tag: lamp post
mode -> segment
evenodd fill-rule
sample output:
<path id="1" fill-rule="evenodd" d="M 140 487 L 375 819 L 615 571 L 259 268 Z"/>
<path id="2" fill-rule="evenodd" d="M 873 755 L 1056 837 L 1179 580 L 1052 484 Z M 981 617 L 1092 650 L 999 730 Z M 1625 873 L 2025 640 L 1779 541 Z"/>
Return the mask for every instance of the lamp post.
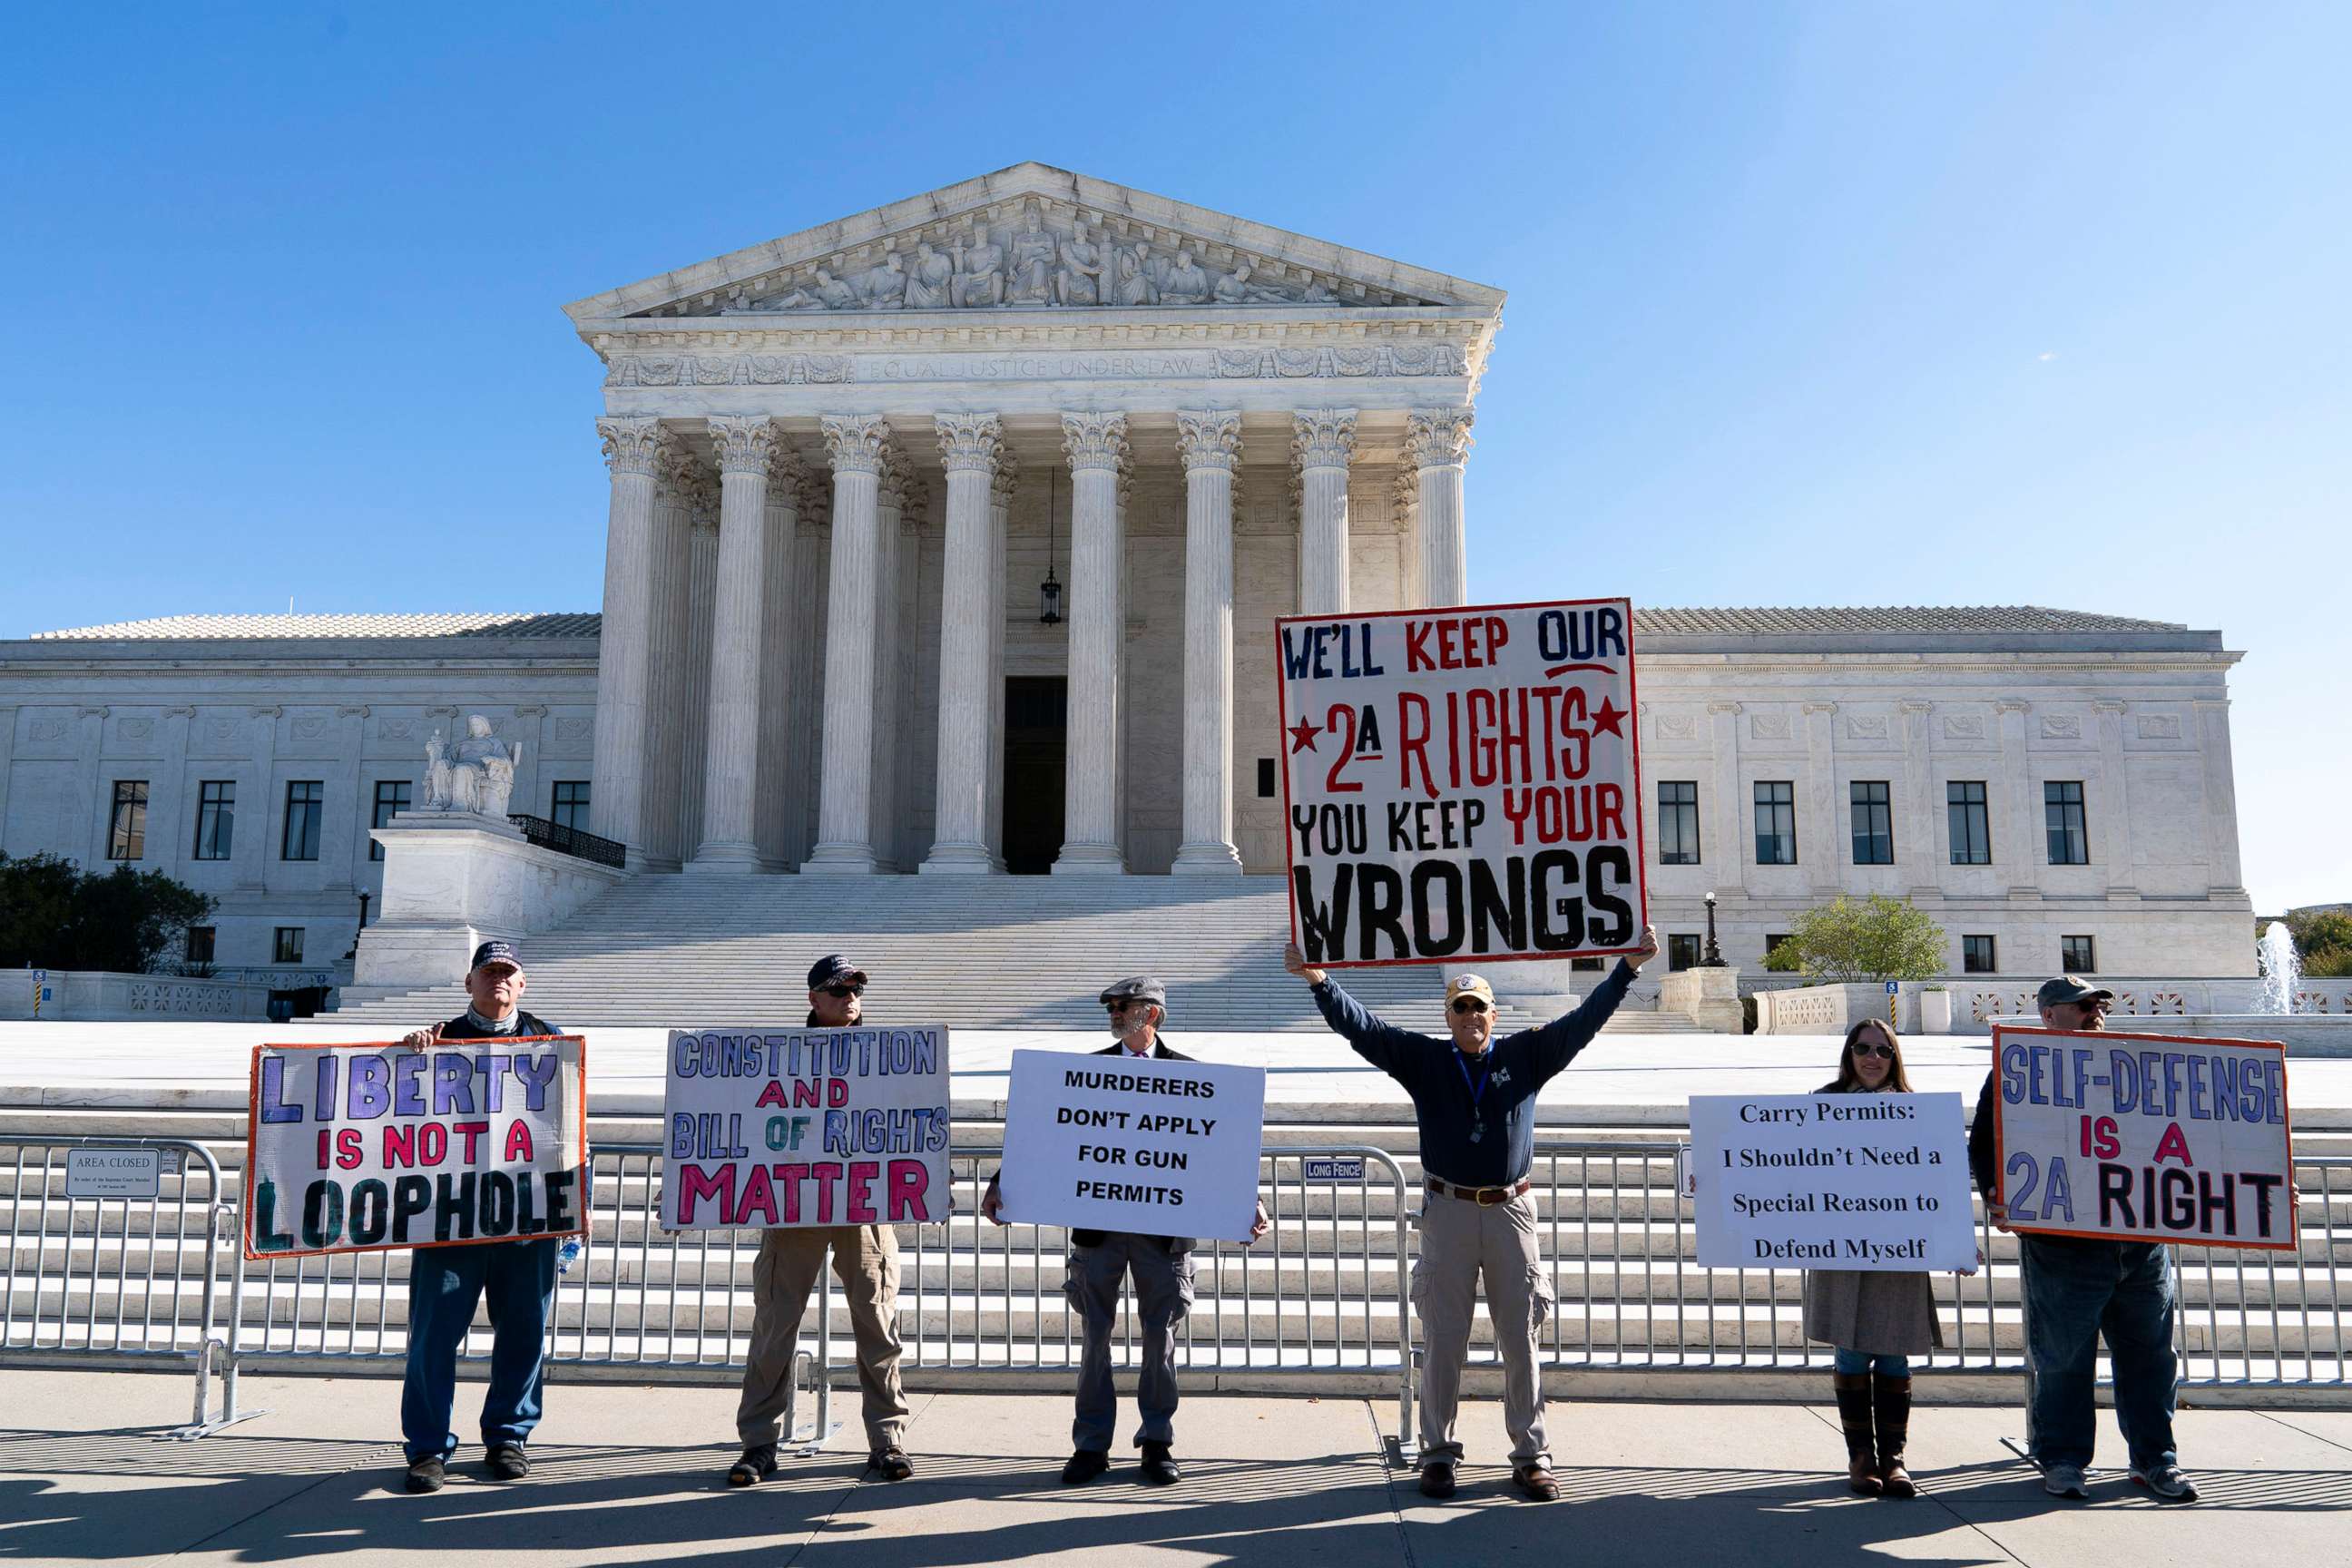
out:
<path id="1" fill-rule="evenodd" d="M 1726 966 L 1720 952 L 1717 940 L 1716 918 L 1717 896 L 1712 889 L 1705 895 L 1707 922 L 1705 953 L 1699 967 L 1717 968 Z"/>

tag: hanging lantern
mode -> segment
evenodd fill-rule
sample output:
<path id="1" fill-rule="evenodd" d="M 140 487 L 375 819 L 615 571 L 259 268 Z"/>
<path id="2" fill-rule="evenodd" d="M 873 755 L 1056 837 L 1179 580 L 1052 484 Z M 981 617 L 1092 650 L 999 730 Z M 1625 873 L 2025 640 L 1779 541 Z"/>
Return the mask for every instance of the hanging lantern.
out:
<path id="1" fill-rule="evenodd" d="M 1055 528 L 1057 500 L 1057 471 L 1049 474 L 1048 525 L 1049 529 L 1048 573 L 1040 585 L 1040 624 L 1057 625 L 1064 619 L 1061 612 L 1063 586 L 1056 579 L 1054 563 L 1055 539 Z"/>

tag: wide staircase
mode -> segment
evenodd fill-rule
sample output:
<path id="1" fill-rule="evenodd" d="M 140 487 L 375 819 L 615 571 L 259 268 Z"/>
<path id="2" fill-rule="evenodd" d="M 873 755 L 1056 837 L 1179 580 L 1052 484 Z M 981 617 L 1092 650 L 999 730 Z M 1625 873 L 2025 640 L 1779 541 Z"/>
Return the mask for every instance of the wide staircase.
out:
<path id="1" fill-rule="evenodd" d="M 869 1015 L 973 1028 L 1094 1030 L 1100 1026 L 1099 990 L 1118 976 L 1150 973 L 1168 984 L 1171 1031 L 1319 1032 L 1324 1026 L 1307 989 L 1282 968 L 1288 908 L 1283 879 L 823 877 L 770 876 L 718 879 L 646 874 L 614 889 L 560 927 L 525 941 L 530 1010 L 569 1027 L 724 1026 L 797 1019 L 806 1012 L 806 971 L 817 955 L 844 952 L 872 975 Z M 1341 984 L 1391 1023 L 1437 1033 L 1443 1022 L 1438 973 L 1422 966 L 1346 971 Z M 453 1016 L 466 998 L 452 985 L 346 1005 L 336 1021 L 411 1026 L 420 1017 Z M 1610 1023 L 1612 1032 L 1695 1032 L 1697 1026 L 1631 1000 Z M 1504 1031 L 1543 1020 L 1514 1001 L 1513 963 L 1487 966 Z"/>

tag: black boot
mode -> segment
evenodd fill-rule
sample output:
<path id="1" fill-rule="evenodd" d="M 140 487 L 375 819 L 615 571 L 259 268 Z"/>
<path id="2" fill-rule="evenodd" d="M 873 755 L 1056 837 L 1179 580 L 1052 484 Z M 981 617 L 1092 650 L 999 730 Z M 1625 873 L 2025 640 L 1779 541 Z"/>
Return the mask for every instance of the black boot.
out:
<path id="1" fill-rule="evenodd" d="M 1879 1375 L 1874 1380 L 1873 1405 L 1876 1426 L 1877 1473 L 1886 1496 L 1902 1499 L 1916 1497 L 1917 1489 L 1904 1466 L 1911 1403 L 1912 1382 L 1908 1376 L 1899 1378 Z"/>
<path id="2" fill-rule="evenodd" d="M 1833 1381 L 1842 1426 L 1849 1454 L 1849 1488 L 1857 1494 L 1877 1497 L 1885 1489 L 1877 1472 L 1877 1458 L 1873 1423 L 1872 1379 L 1868 1373 L 1853 1374 L 1833 1373 Z"/>

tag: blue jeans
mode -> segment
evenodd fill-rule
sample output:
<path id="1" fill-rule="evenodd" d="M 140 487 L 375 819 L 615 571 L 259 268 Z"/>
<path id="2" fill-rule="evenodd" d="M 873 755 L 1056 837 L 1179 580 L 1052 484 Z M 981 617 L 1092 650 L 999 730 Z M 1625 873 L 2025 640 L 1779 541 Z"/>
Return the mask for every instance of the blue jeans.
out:
<path id="1" fill-rule="evenodd" d="M 2178 1462 L 2173 1430 L 2177 1363 L 2173 1338 L 2176 1295 L 2170 1259 L 2163 1244 L 2038 1237 L 2020 1237 L 2028 1323 L 2028 1353 L 2033 1374 L 2029 1441 L 2041 1463 L 2087 1467 L 2094 1453 L 2095 1366 L 2098 1341 L 2105 1334 L 2113 1367 L 2116 1414 L 2133 1466 L 2143 1469 Z"/>
<path id="2" fill-rule="evenodd" d="M 1911 1374 L 1907 1355 L 1900 1354 L 1874 1354 L 1838 1346 L 1834 1352 L 1834 1372 L 1839 1374 L 1854 1375 L 1874 1372 L 1880 1376 L 1893 1378 L 1908 1378 Z"/>
<path id="3" fill-rule="evenodd" d="M 486 1296 L 495 1338 L 480 1426 L 484 1445 L 525 1442 L 541 1416 L 543 1344 L 554 1294 L 559 1241 L 420 1247 L 413 1250 L 409 1279 L 407 1360 L 401 1407 L 404 1446 L 409 1462 L 452 1454 L 460 1442 L 452 1428 L 457 1353 L 481 1300 Z"/>

